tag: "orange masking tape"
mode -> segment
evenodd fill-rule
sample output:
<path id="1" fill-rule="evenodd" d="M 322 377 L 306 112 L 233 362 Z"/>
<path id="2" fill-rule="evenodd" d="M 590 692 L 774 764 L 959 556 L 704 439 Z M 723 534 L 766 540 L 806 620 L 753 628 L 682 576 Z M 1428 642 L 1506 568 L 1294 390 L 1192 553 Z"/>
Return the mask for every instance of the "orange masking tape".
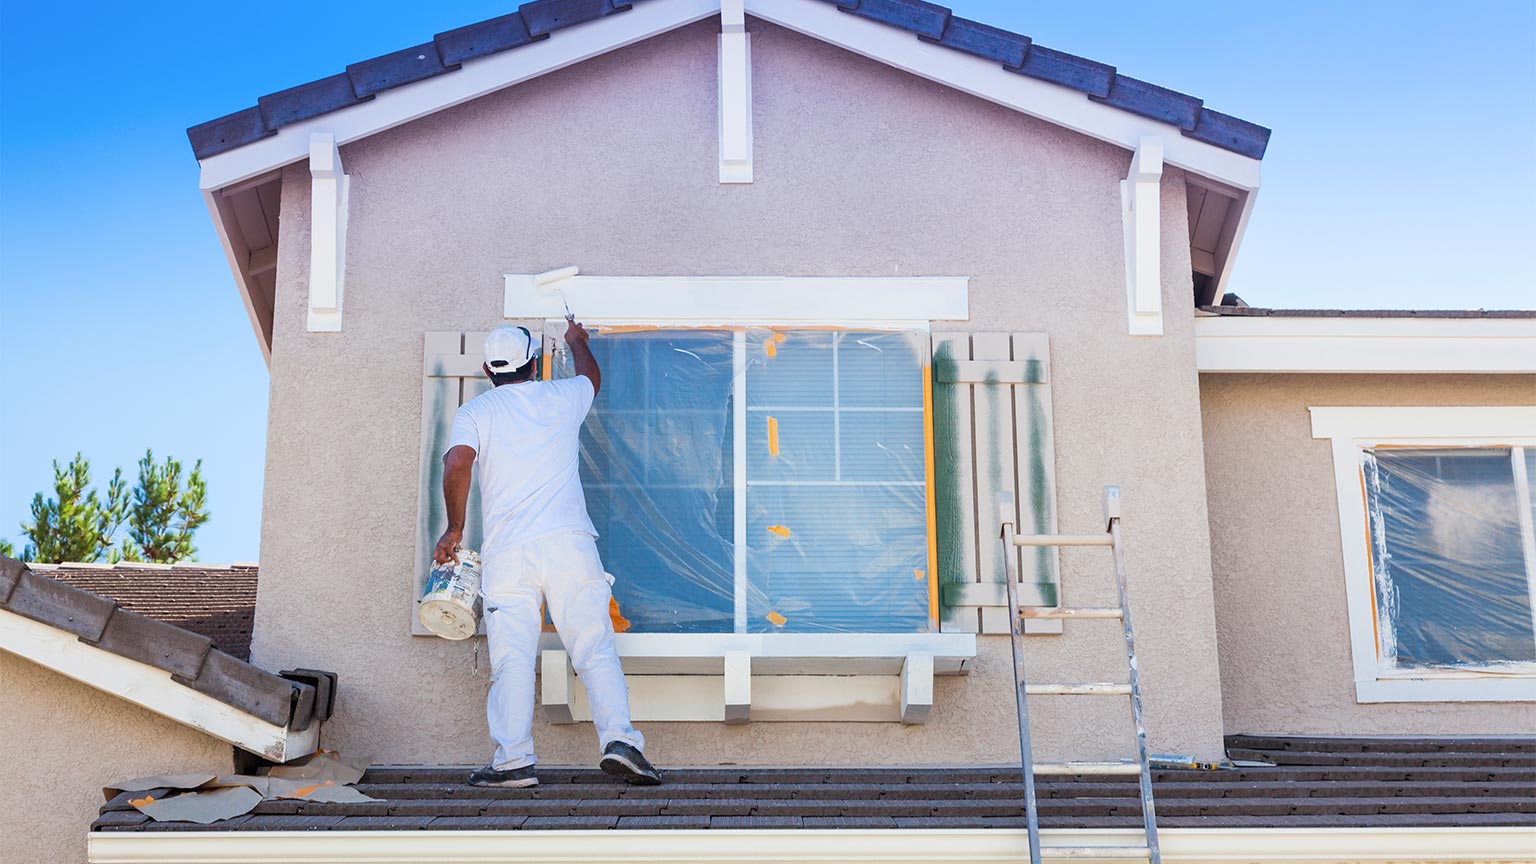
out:
<path id="1" fill-rule="evenodd" d="M 765 616 L 768 621 L 776 626 L 781 626 L 787 623 L 787 619 L 783 616 L 775 611 L 771 611 Z"/>
<path id="2" fill-rule="evenodd" d="M 770 456 L 778 456 L 780 451 L 779 444 L 778 423 L 776 418 L 769 416 L 767 420 L 768 448 Z"/>
<path id="3" fill-rule="evenodd" d="M 773 525 L 767 527 L 767 530 L 776 535 L 788 539 L 792 533 L 788 527 L 781 525 Z"/>

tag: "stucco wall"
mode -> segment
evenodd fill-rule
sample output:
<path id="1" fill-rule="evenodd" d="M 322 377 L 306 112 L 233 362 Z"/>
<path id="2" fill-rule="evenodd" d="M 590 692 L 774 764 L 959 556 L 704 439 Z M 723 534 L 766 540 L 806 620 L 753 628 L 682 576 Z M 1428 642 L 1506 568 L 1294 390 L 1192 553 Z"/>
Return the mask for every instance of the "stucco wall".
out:
<path id="1" fill-rule="evenodd" d="M 1096 528 L 1101 485 L 1122 484 L 1152 736 L 1156 748 L 1215 756 L 1221 732 L 1192 324 L 1183 177 L 1176 169 L 1164 176 L 1163 212 L 1166 337 L 1133 339 L 1126 334 L 1119 186 L 1131 154 L 778 28 L 752 21 L 756 183 L 723 187 L 717 179 L 716 21 L 695 25 L 343 147 L 352 185 L 344 327 L 341 333 L 304 332 L 309 184 L 299 165 L 285 174 L 255 660 L 268 668 L 301 662 L 340 672 L 339 715 L 327 728 L 333 744 L 395 762 L 481 762 L 488 752 L 482 702 L 488 681 L 481 647 L 406 636 L 417 505 L 422 339 L 425 330 L 486 330 L 500 322 L 503 272 L 537 272 L 572 263 L 593 274 L 971 275 L 971 321 L 939 326 L 990 331 L 1047 331 L 1051 337 L 1059 513 L 1065 531 Z M 939 681 L 935 715 L 926 727 L 860 724 L 643 724 L 660 763 L 780 763 L 993 762 L 1017 759 L 1007 639 L 987 637 L 974 675 Z M 1090 757 L 1133 753 L 1126 710 L 1111 700 L 1042 701 L 1034 708 L 1042 756 Z M 1030 661 L 1040 680 L 1103 680 L 1124 670 L 1114 626 L 1071 621 L 1066 638 L 1032 638 Z M 1064 555 L 1064 596 L 1079 604 L 1111 597 L 1108 561 L 1096 552 Z M 586 762 L 596 757 L 591 727 L 538 727 L 535 737 L 546 762 Z"/>
<path id="2" fill-rule="evenodd" d="M 154 774 L 196 772 L 225 773 L 232 769 L 232 748 L 223 742 L 11 654 L 0 651 L 0 716 L 4 717 L 3 741 L 7 758 L 7 778 L 0 786 L 0 811 L 5 814 L 0 835 L 0 862 L 85 862 L 87 830 L 103 802 L 101 788 L 109 783 Z"/>
<path id="3" fill-rule="evenodd" d="M 1536 404 L 1536 376 L 1451 376 L 1205 375 L 1201 386 L 1224 715 L 1230 732 L 1289 734 L 1529 734 L 1536 729 L 1536 705 L 1529 703 L 1356 703 L 1330 440 L 1312 438 L 1309 406 L 1475 406 Z"/>

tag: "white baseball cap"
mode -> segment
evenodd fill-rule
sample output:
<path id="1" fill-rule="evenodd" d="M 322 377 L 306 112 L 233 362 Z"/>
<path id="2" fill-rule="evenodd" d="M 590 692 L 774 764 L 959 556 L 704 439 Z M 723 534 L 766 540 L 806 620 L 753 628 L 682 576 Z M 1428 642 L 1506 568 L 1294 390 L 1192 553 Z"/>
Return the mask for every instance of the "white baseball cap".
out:
<path id="1" fill-rule="evenodd" d="M 524 366 L 538 355 L 539 351 L 529 331 L 522 326 L 504 325 L 495 329 L 485 338 L 484 353 L 487 365 L 497 374 L 512 372 Z"/>

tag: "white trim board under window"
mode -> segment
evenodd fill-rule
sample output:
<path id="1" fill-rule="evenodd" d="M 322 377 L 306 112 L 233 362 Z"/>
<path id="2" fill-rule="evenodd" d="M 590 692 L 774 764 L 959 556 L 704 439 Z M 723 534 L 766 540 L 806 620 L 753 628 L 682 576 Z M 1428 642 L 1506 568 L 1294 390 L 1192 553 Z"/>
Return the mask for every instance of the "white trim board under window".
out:
<path id="1" fill-rule="evenodd" d="M 1377 586 L 1373 563 L 1365 469 L 1366 453 L 1375 448 L 1417 448 L 1425 450 L 1483 448 L 1509 451 L 1516 485 L 1520 541 L 1524 550 L 1527 582 L 1536 609 L 1536 530 L 1532 524 L 1529 476 L 1536 463 L 1536 406 L 1505 407 L 1310 407 L 1314 437 L 1331 439 L 1357 702 L 1441 701 L 1536 701 L 1536 676 L 1523 667 L 1512 670 L 1449 669 L 1445 670 L 1399 669 L 1383 658 L 1376 609 Z"/>

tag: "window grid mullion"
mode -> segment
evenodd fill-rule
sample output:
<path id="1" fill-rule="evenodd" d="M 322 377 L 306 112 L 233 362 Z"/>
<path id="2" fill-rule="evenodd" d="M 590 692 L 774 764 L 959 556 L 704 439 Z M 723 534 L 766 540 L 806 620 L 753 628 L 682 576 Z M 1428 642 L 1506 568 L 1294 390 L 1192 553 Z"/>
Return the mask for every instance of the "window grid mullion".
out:
<path id="1" fill-rule="evenodd" d="M 833 420 L 834 480 L 841 481 L 841 451 L 840 418 L 841 409 L 840 402 L 840 381 L 839 358 L 841 342 L 841 334 L 834 332 L 832 343 L 832 392 Z"/>
<path id="2" fill-rule="evenodd" d="M 747 418 L 746 331 L 738 329 L 733 334 L 733 370 L 732 381 L 733 403 L 733 515 L 734 547 L 733 560 L 733 628 L 736 633 L 747 633 L 748 538 L 747 533 Z"/>

